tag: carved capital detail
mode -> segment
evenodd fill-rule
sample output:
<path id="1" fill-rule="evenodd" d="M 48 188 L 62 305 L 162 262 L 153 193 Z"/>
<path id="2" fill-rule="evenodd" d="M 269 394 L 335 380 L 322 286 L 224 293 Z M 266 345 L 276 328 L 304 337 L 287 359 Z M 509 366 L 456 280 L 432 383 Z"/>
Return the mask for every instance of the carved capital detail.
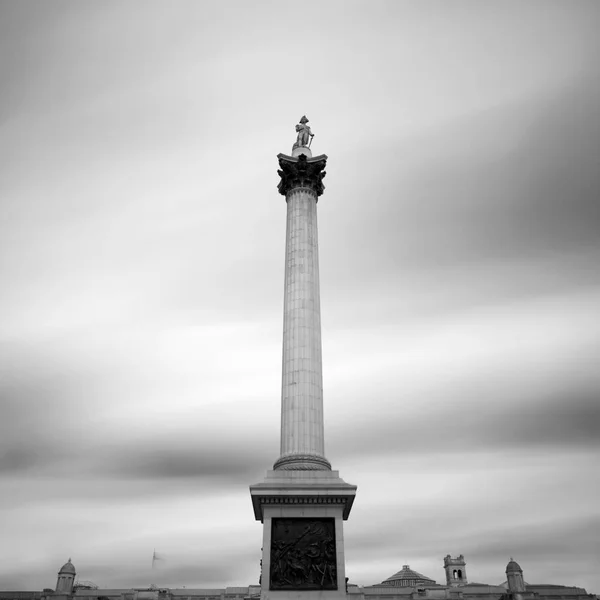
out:
<path id="1" fill-rule="evenodd" d="M 278 157 L 280 169 L 279 168 L 278 173 L 281 179 L 278 185 L 278 189 L 281 195 L 287 196 L 289 192 L 297 188 L 307 188 L 313 191 L 317 197 L 323 193 L 324 189 L 324 185 L 322 181 L 326 174 L 324 170 L 326 165 L 327 155 L 321 155 L 313 158 L 309 158 L 305 155 L 301 154 L 297 157 L 291 157 L 280 153 Z"/>

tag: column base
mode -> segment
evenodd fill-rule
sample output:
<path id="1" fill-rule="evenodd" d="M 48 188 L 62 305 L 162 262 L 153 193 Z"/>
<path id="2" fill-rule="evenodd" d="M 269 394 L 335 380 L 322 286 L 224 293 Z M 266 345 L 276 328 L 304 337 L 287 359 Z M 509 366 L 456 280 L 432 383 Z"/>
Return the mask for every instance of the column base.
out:
<path id="1" fill-rule="evenodd" d="M 331 471 L 331 465 L 327 459 L 319 455 L 305 454 L 294 454 L 292 455 L 282 456 L 274 463 L 273 470 L 322 470 Z"/>
<path id="2" fill-rule="evenodd" d="M 347 483 L 340 478 L 338 471 L 312 470 L 273 470 L 268 472 L 264 482 L 249 487 L 256 519 L 263 522 L 263 544 L 261 586 L 261 600 L 341 600 L 346 597 L 343 521 L 347 519 L 356 493 L 356 486 Z"/>

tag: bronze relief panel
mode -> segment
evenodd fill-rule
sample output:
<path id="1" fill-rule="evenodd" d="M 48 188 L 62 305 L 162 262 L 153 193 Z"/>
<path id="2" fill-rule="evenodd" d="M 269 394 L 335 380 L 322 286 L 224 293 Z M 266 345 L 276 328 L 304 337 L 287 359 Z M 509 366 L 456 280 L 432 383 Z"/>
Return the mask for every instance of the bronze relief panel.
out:
<path id="1" fill-rule="evenodd" d="M 337 574 L 335 532 L 335 520 L 331 518 L 273 518 L 271 524 L 270 590 L 337 590 Z"/>

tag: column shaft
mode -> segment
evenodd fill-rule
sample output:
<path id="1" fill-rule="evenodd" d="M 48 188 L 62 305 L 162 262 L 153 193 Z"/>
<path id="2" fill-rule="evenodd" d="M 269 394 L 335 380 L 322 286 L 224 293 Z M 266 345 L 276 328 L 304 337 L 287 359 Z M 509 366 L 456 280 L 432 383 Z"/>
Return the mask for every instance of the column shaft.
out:
<path id="1" fill-rule="evenodd" d="M 281 427 L 281 456 L 274 468 L 293 469 L 331 469 L 324 455 L 323 393 L 318 248 L 317 211 L 317 193 L 313 190 L 303 186 L 290 189 L 286 195 L 287 211 L 284 302 Z"/>

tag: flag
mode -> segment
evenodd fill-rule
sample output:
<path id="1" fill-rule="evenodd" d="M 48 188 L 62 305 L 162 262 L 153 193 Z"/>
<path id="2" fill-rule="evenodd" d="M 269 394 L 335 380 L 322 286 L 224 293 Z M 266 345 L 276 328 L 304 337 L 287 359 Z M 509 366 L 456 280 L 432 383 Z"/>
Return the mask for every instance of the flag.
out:
<path id="1" fill-rule="evenodd" d="M 155 562 L 160 560 L 164 560 L 164 556 L 156 552 L 155 548 L 153 552 L 152 563 L 152 567 L 154 570 Z"/>

